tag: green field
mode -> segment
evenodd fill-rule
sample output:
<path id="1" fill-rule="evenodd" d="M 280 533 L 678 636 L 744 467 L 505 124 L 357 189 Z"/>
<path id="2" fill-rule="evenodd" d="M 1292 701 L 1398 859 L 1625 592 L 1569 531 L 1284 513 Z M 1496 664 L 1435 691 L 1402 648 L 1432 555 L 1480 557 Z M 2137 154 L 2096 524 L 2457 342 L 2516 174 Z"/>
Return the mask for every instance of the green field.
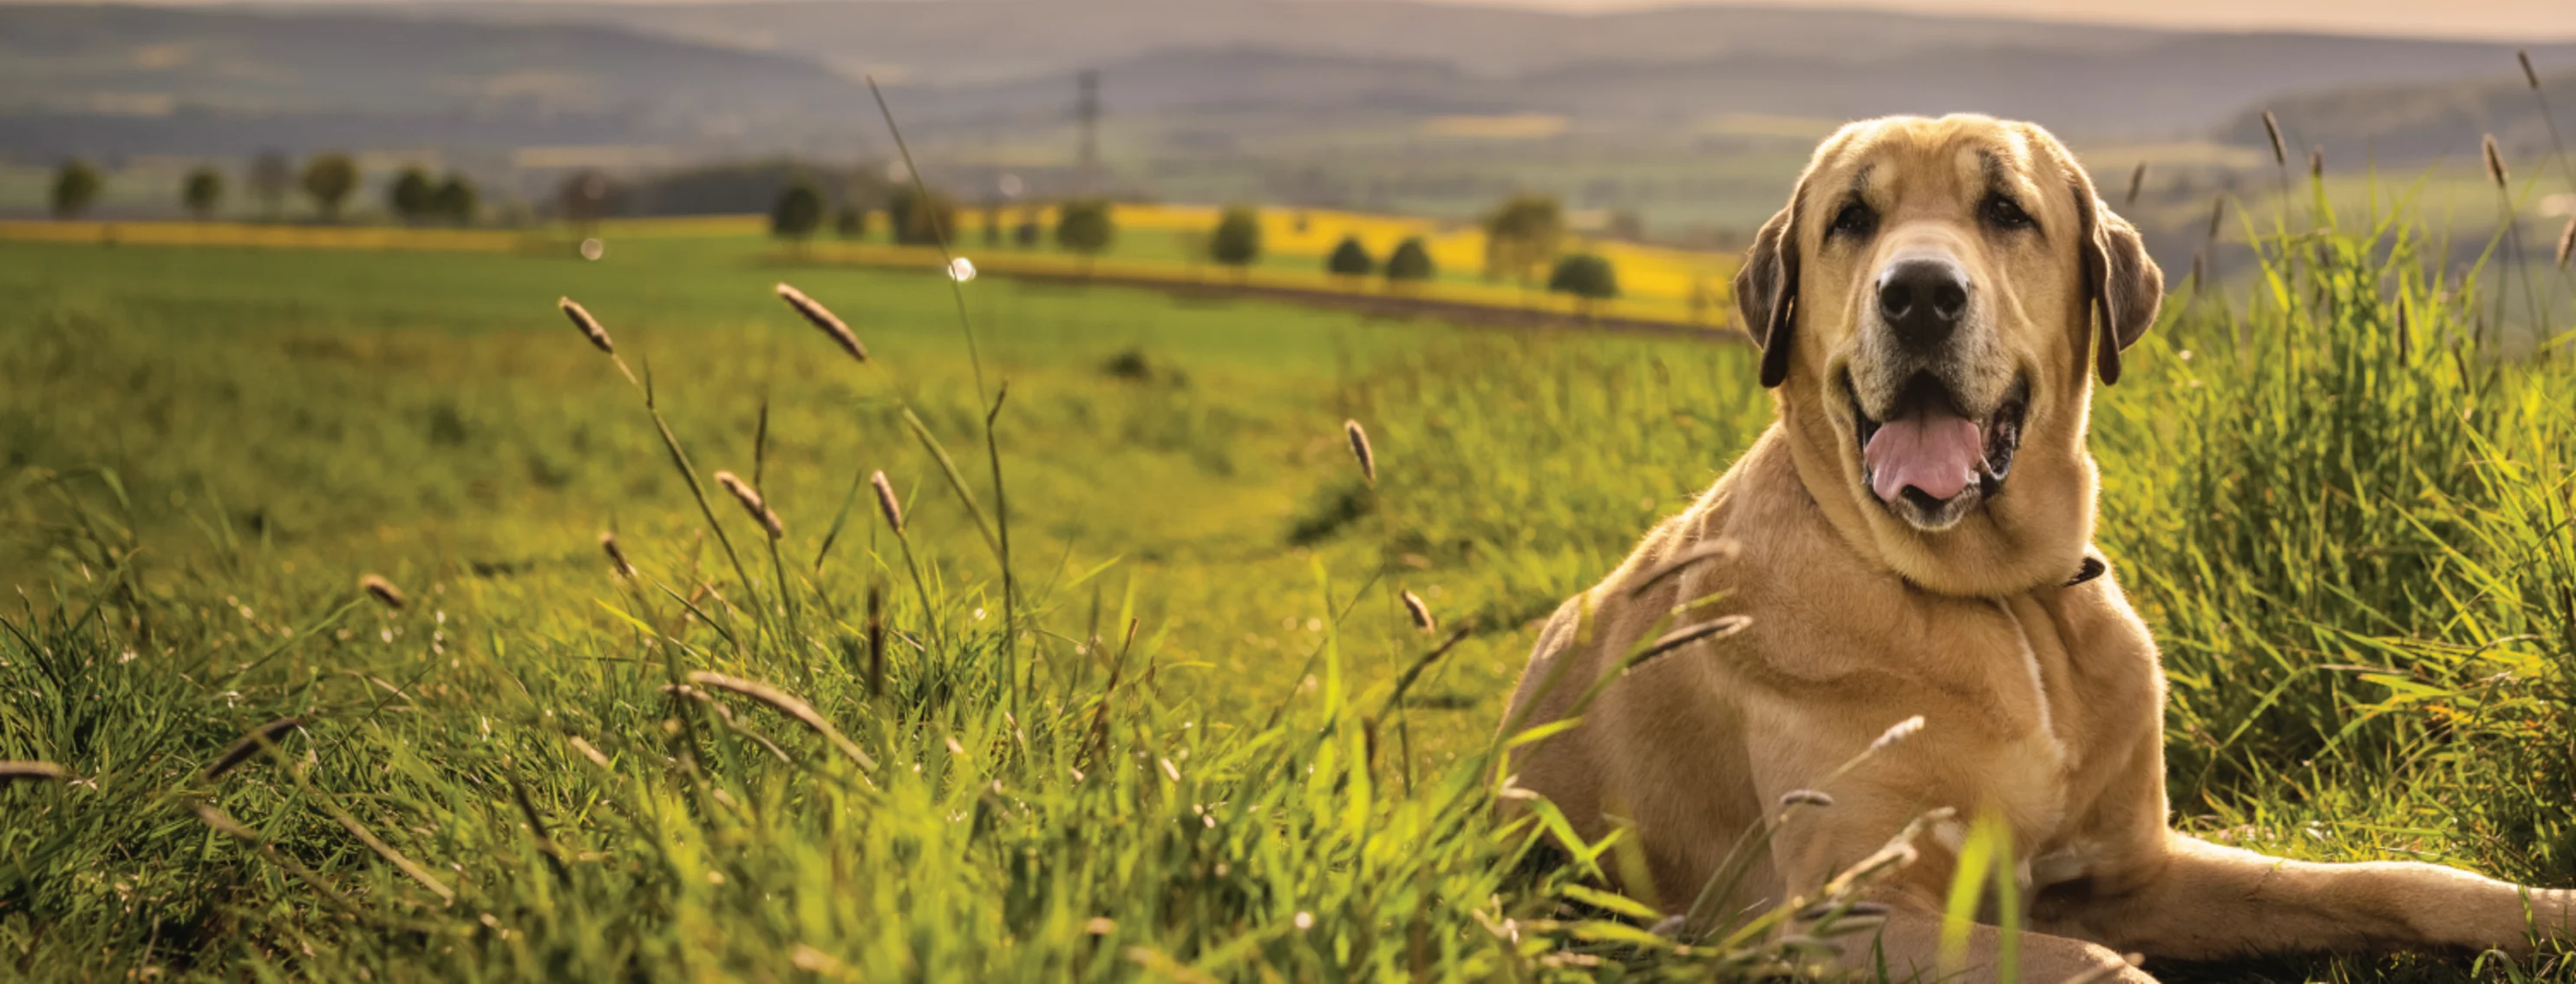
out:
<path id="1" fill-rule="evenodd" d="M 1684 951 L 1645 932 L 1576 868 L 1510 875 L 1521 839 L 1491 822 L 1491 733 L 1538 616 L 1612 567 L 1645 528 L 1705 486 L 1769 419 L 1747 348 L 1720 342 L 1489 331 L 1274 306 L 982 280 L 964 286 L 971 344 L 943 279 L 801 266 L 783 273 L 849 321 L 875 358 L 858 365 L 767 294 L 781 274 L 742 242 L 634 238 L 600 264 L 524 256 L 0 245 L 0 577 L 22 597 L 0 616 L 0 758 L 59 762 L 71 780 L 0 785 L 0 972 L 45 979 L 1234 980 L 1743 976 L 1780 953 L 1720 939 Z M 2161 639 L 2173 687 L 2166 732 L 2176 824 L 2290 857 L 2434 859 L 2549 886 L 2576 884 L 2576 400 L 2565 347 L 2507 362 L 2478 349 L 2472 293 L 2418 274 L 2408 248 L 2325 237 L 2275 249 L 2279 293 L 2176 299 L 2094 414 L 2105 483 L 2101 544 Z M 2567 979 L 2550 958 L 2507 969 L 2452 955 L 2152 967 L 2170 980 Z M 640 376 L 709 499 L 703 513 L 635 388 L 553 310 L 558 294 L 588 304 Z M 771 684 L 810 703 L 832 736 L 699 676 L 709 671 Z M 786 527 L 776 546 L 709 478 L 726 468 L 755 482 Z M 1380 480 L 1364 484 L 1342 441 L 1346 417 L 1371 432 Z M 862 481 L 882 469 L 907 513 L 899 540 Z M 1396 681 L 1456 625 L 1469 632 L 1396 697 Z M 291 714 L 301 727 L 226 757 L 247 732 Z M 1441 632 L 1409 627 L 1397 590 L 1425 597 Z M 639 573 L 616 578 L 598 542 L 613 529 Z M 372 572 L 409 598 L 393 610 L 354 587 Z"/>

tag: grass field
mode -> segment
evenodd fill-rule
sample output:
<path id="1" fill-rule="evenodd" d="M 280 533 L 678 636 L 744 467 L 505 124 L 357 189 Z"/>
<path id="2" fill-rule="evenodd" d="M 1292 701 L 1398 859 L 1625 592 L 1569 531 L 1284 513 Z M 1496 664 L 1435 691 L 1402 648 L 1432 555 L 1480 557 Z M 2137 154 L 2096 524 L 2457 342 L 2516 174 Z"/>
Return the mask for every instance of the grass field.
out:
<path id="1" fill-rule="evenodd" d="M 1099 274 L 1139 282 L 1197 286 L 1240 284 L 1360 296 L 1393 294 L 1465 305 L 1630 319 L 1682 327 L 1723 327 L 1730 307 L 1733 256 L 1620 242 L 1568 238 L 1563 251 L 1594 251 L 1613 262 L 1620 296 L 1582 305 L 1568 295 L 1549 293 L 1536 284 L 1483 276 L 1485 236 L 1478 226 L 1399 216 L 1319 210 L 1262 209 L 1263 252 L 1249 268 L 1237 272 L 1206 259 L 1206 239 L 1221 210 L 1213 206 L 1122 204 L 1115 211 L 1120 233 L 1105 255 L 1085 258 L 1058 248 L 1050 236 L 1035 248 L 1019 247 L 1009 232 L 1029 217 L 1052 231 L 1056 217 L 1053 208 L 1001 212 L 997 236 L 986 236 L 982 210 L 959 212 L 956 249 L 988 271 L 1060 277 Z M 945 265 L 937 248 L 894 244 L 881 212 L 862 236 L 819 235 L 804 243 L 782 243 L 770 237 L 766 217 L 753 215 L 611 220 L 577 234 L 560 225 L 511 229 L 165 221 L 0 221 L 0 241 L 170 246 L 568 253 L 580 235 L 594 233 L 614 251 L 639 238 L 667 247 L 672 240 L 694 240 L 697 247 L 733 261 L 756 257 L 802 265 L 837 264 L 937 270 Z M 1437 269 L 1430 282 L 1397 286 L 1378 276 L 1328 276 L 1323 258 L 1346 237 L 1358 238 L 1381 264 L 1402 240 L 1423 237 Z"/>
<path id="2" fill-rule="evenodd" d="M 38 979 L 1268 980 L 1738 977 L 1783 965 L 1756 925 L 1684 948 L 1650 935 L 1576 866 L 1510 879 L 1520 840 L 1490 821 L 1495 718 L 1540 617 L 1711 480 L 1769 419 L 1747 348 L 1723 342 L 1495 332 L 1137 292 L 977 280 L 956 301 L 936 276 L 800 265 L 785 273 L 853 325 L 875 359 L 856 364 L 768 294 L 781 269 L 717 236 L 622 236 L 605 263 L 518 253 L 324 251 L 0 243 L 0 573 L 22 598 L 0 620 L 0 758 L 59 763 L 67 778 L 0 785 L 0 969 Z M 2251 297 L 2178 297 L 2094 415 L 2105 480 L 2102 544 L 2162 641 L 2173 689 L 2166 734 L 2176 823 L 2290 857 L 2436 859 L 2547 885 L 2576 885 L 2576 400 L 2564 347 L 2508 362 L 2480 351 L 2473 288 L 2423 274 L 2400 223 L 2370 241 L 2323 235 L 2272 244 L 2272 279 Z M 2554 958 L 2506 968 L 2456 955 L 2153 967 L 2173 980 L 2568 979 Z M 558 294 L 587 304 L 654 401 L 553 310 Z M 784 522 L 776 542 L 711 480 L 720 468 L 748 478 Z M 1379 472 L 1372 488 L 1344 450 L 1343 420 L 1367 425 Z M 899 536 L 864 480 L 882 470 L 904 513 Z M 1396 591 L 1421 594 L 1441 628 L 1413 629 Z M 614 530 L 636 576 L 613 574 L 600 532 Z M 399 609 L 355 587 L 369 573 L 399 587 Z"/>

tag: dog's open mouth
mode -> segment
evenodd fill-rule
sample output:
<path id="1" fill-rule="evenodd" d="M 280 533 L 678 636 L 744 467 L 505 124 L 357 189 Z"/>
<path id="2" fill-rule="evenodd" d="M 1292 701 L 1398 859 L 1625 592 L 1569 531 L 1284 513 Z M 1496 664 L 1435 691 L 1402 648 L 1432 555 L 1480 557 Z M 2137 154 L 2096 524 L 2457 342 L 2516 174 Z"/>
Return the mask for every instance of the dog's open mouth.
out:
<path id="1" fill-rule="evenodd" d="M 1983 499 L 1998 495 L 2011 471 L 2027 409 L 2027 382 L 2018 380 L 1991 412 L 1978 419 L 1962 412 L 1946 386 L 1926 374 L 1910 381 L 1881 420 L 1872 417 L 1854 393 L 1850 394 L 1865 483 L 1873 495 L 1892 508 L 1909 506 L 1914 513 L 1939 525 L 1956 518 L 1950 507 L 1966 503 L 1965 493 L 1973 487 Z"/>

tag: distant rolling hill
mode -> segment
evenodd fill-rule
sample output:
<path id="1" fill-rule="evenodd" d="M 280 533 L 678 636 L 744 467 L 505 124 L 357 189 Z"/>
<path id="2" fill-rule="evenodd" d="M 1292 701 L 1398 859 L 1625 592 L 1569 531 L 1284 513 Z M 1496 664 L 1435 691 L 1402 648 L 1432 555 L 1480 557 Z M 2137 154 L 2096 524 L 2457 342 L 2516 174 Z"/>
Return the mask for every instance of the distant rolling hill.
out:
<path id="1" fill-rule="evenodd" d="M 600 25 L 566 24 L 512 25 L 314 10 L 275 13 L 196 8 L 0 5 L 0 148 L 26 151 L 99 149 L 117 152 L 239 152 L 264 143 L 500 144 L 591 139 L 766 143 L 798 121 L 865 97 L 858 85 L 804 58 L 702 45 Z"/>
<path id="2" fill-rule="evenodd" d="M 2510 160 L 2536 164 L 2539 156 L 2554 152 L 2548 126 L 2525 76 L 2509 67 L 2472 80 L 2408 85 L 2369 85 L 2284 95 L 2242 110 L 2215 128 L 2219 140 L 2268 150 L 2269 140 L 2260 117 L 2265 108 L 2274 111 L 2294 155 L 2304 156 L 2309 147 L 2324 147 L 2329 161 L 2348 167 L 2368 160 L 2404 164 L 2443 158 L 2466 162 L 2480 161 L 2483 137 L 2494 135 Z M 2556 100 L 2551 106 L 2562 135 L 2576 136 L 2576 69 L 2541 73 L 2542 88 Z"/>
<path id="3" fill-rule="evenodd" d="M 661 146 L 686 159 L 805 153 L 844 159 L 884 152 L 860 76 L 875 73 L 921 137 L 995 147 L 1019 134 L 1057 134 L 1069 117 L 1074 70 L 1098 69 L 1111 120 L 1133 139 L 1121 147 L 1139 157 L 1233 161 L 1249 147 L 1298 147 L 1363 131 L 1400 145 L 1433 117 L 1547 115 L 1568 121 L 1557 136 L 1477 149 L 1478 164 L 1555 142 L 1699 153 L 1708 119 L 1749 116 L 1827 121 L 1892 112 L 1982 111 L 2034 119 L 2085 143 L 2201 138 L 2254 105 L 2365 85 L 2425 94 L 2513 70 L 2511 44 L 2283 34 L 2212 34 L 1847 11 L 1693 6 L 1595 17 L 1392 0 L 791 0 L 776 2 L 621 5 L 565 2 L 249 7 L 0 6 L 0 155 L 40 162 L 65 154 L 238 154 L 269 146 L 501 148 L 570 144 Z M 2300 119 L 2357 133 L 2383 99 L 2327 96 Z M 2458 93 L 2388 102 L 2426 132 L 2459 125 Z M 2576 44 L 2532 50 L 2552 71 L 2576 67 Z M 2450 145 L 2454 135 L 2388 145 Z"/>
<path id="4" fill-rule="evenodd" d="M 1068 74 L 1098 68 L 1113 112 L 1144 113 L 1264 107 L 1376 116 L 1397 108 L 1431 112 L 1556 112 L 1636 126 L 1660 126 L 1723 112 L 1826 117 L 1973 110 L 2030 118 L 2082 137 L 2128 138 L 2197 135 L 2247 105 L 2278 93 L 2446 82 L 2510 69 L 2514 44 L 2275 33 L 2199 33 L 1866 11 L 1694 6 L 1594 15 L 1387 0 L 779 0 L 775 2 L 624 5 L 554 2 L 411 6 L 414 11 L 526 23 L 599 22 L 714 44 L 795 55 L 903 85 L 916 113 L 1061 116 L 1070 99 Z M 2534 48 L 2546 64 L 2576 63 L 2576 44 Z"/>
<path id="5" fill-rule="evenodd" d="M 1580 16 L 1533 10 L 1387 0 L 791 0 L 621 5 L 540 2 L 412 5 L 419 12 L 525 22 L 594 22 L 759 50 L 795 53 L 914 84 L 940 85 L 1053 75 L 1168 50 L 1254 48 L 1316 55 L 1432 62 L 1481 76 L 1512 76 L 1578 64 L 1621 61 L 1661 63 L 1750 55 L 1860 62 L 1911 53 L 2009 47 L 2109 52 L 2148 45 L 2173 35 L 2147 30 L 1978 18 L 1926 17 L 1875 11 L 1702 6 Z"/>
<path id="6" fill-rule="evenodd" d="M 1156 51 L 1098 65 L 1104 99 L 1115 113 L 1146 116 L 1219 110 L 1298 109 L 1314 123 L 1398 114 L 1549 113 L 1570 116 L 1584 133 L 1661 131 L 1728 113 L 1843 120 L 1885 114 L 1973 111 L 2034 120 L 2078 139 L 2113 141 L 2197 136 L 2267 95 L 2366 84 L 2448 84 L 2461 77 L 2512 69 L 2515 48 L 2506 45 L 2287 35 L 2188 35 L 2115 49 L 1991 47 L 1973 52 L 1921 51 L 1868 58 L 1743 54 L 1683 62 L 1602 61 L 1564 65 L 1511 76 L 1486 75 L 1432 59 L 1306 52 L 1264 46 Z M 956 120 L 1062 119 L 1072 98 L 1068 79 L 1057 75 L 997 82 L 905 87 L 904 104 L 929 127 Z M 2545 63 L 2576 63 L 2576 46 L 2535 49 Z M 1276 128 L 1276 118 L 1246 119 L 1246 127 Z"/>

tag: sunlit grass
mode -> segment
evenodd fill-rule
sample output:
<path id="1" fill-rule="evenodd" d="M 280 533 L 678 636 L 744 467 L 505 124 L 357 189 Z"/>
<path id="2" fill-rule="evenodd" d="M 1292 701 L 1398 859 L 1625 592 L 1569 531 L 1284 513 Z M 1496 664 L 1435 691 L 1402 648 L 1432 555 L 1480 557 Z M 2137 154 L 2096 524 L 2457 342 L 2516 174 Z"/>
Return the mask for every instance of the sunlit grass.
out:
<path id="1" fill-rule="evenodd" d="M 790 275 L 856 329 L 876 363 L 862 367 L 770 295 L 778 270 L 698 238 L 635 237 L 610 259 L 0 245 L 0 284 L 29 299 L 0 315 L 0 513 L 22 602 L 0 618 L 0 758 L 58 762 L 69 778 L 0 787 L 0 964 L 37 976 L 365 979 L 1010 979 L 1739 976 L 1818 954 L 1736 922 L 1685 949 L 1574 862 L 1520 872 L 1521 839 L 1492 819 L 1496 719 L 1537 617 L 1617 563 L 1642 529 L 1704 486 L 1770 418 L 1741 346 L 1368 324 L 1341 314 L 978 279 L 966 293 L 999 400 L 1000 486 L 979 465 L 987 413 L 941 279 L 815 267 Z M 2275 239 L 2256 297 L 2180 296 L 2094 415 L 2106 483 L 2101 543 L 2160 637 L 2173 681 L 2167 744 L 2177 824 L 2291 856 L 2426 857 L 2556 886 L 2576 879 L 2568 672 L 2576 663 L 2576 532 L 2570 525 L 2576 379 L 2565 360 L 2500 359 L 2479 347 L 2479 290 L 2427 263 L 2402 222 Z M 782 518 L 778 544 L 731 498 L 696 503 L 640 392 L 556 311 L 559 294 L 581 300 L 642 377 L 708 496 L 730 470 Z M 2425 956 L 2154 969 L 2182 979 L 2468 979 L 2468 963 Z M 971 499 L 1011 530 L 1024 603 L 1013 623 Z M 245 734 L 290 716 L 265 747 L 209 771 Z M 867 479 L 881 470 L 904 518 L 899 540 Z M 1375 482 L 1352 459 L 1344 419 L 1368 431 Z M 402 593 L 396 610 L 358 590 L 372 572 Z M 1405 591 L 1462 641 L 1417 629 Z M 632 578 L 600 549 L 614 528 Z"/>

